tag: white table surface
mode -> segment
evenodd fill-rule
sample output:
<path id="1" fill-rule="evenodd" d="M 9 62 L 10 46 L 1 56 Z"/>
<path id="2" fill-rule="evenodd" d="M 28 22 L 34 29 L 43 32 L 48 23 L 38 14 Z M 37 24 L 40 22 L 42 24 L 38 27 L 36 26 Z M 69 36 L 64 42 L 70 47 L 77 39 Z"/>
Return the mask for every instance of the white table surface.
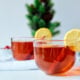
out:
<path id="1" fill-rule="evenodd" d="M 34 67 L 36 69 L 37 68 L 34 61 L 33 60 L 31 61 L 27 61 L 23 62 L 25 61 L 20 62 L 16 61 L 17 62 L 6 62 L 6 65 L 5 62 L 1 62 L 0 65 L 0 67 L 2 64 L 3 68 L 1 67 L 0 68 L 0 80 L 80 80 L 80 76 L 67 76 L 63 77 L 59 76 L 54 76 L 46 75 L 45 73 L 38 69 L 39 70 L 31 70 L 29 69 Z M 22 67 L 19 66 L 22 65 Z M 13 64 L 14 63 L 16 64 Z"/>
<path id="2" fill-rule="evenodd" d="M 49 76 L 40 71 L 41 70 L 37 70 L 35 71 L 1 71 L 0 74 L 0 80 L 80 80 L 80 77 L 79 76 L 69 77 L 59 77 L 53 76 Z"/>

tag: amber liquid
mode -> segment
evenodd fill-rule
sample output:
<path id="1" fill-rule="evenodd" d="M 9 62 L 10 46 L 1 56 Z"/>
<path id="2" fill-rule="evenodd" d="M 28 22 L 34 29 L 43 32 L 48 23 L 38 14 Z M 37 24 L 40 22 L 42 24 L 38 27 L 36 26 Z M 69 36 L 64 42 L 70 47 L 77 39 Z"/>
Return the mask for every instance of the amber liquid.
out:
<path id="1" fill-rule="evenodd" d="M 16 60 L 28 60 L 30 56 L 33 56 L 33 42 L 12 42 L 12 49 L 13 55 Z"/>
<path id="2" fill-rule="evenodd" d="M 75 52 L 70 49 L 69 47 L 59 46 L 46 46 L 48 47 L 44 46 L 39 46 L 41 47 L 35 47 L 34 50 L 35 54 L 34 52 L 35 56 L 35 58 L 36 62 L 40 69 L 41 69 L 48 74 L 52 74 L 61 73 L 68 71 L 73 65 L 75 61 Z"/>

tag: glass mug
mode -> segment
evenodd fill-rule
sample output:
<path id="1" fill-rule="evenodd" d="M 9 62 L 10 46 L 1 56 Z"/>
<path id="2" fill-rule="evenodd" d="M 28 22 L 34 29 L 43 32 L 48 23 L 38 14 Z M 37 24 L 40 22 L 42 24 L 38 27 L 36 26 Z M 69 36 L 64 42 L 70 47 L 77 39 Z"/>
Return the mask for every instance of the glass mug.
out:
<path id="1" fill-rule="evenodd" d="M 62 40 L 35 40 L 34 43 L 34 56 L 36 63 L 40 69 L 46 73 L 47 74 L 51 75 L 59 73 L 62 73 L 67 71 L 72 68 L 75 62 L 75 57 L 76 59 L 75 54 L 76 53 L 69 48 L 69 47 L 64 45 L 64 41 Z"/>
<path id="2" fill-rule="evenodd" d="M 19 60 L 28 60 L 31 56 L 33 59 L 33 41 L 34 39 L 33 38 L 25 37 L 13 37 L 15 38 L 11 38 L 11 46 L 13 54 L 14 59 Z"/>

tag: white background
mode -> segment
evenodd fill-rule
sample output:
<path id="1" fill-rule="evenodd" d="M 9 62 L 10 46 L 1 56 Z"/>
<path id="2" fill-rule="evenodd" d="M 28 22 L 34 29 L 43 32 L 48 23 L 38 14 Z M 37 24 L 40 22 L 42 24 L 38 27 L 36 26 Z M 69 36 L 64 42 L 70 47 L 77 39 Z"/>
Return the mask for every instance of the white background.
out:
<path id="1" fill-rule="evenodd" d="M 1 46 L 10 45 L 10 38 L 14 36 L 26 36 L 31 37 L 29 26 L 28 25 L 27 26 L 28 22 L 25 17 L 25 15 L 27 12 L 25 7 L 25 3 L 29 3 L 28 4 L 33 2 L 33 0 L 0 0 L 0 48 Z M 55 7 L 54 7 L 56 11 L 56 14 L 53 20 L 54 21 L 59 21 L 61 22 L 61 26 L 60 26 L 59 30 L 61 30 L 61 34 L 55 37 L 62 40 L 66 31 L 72 28 L 80 28 L 80 0 L 51 0 L 55 2 Z"/>

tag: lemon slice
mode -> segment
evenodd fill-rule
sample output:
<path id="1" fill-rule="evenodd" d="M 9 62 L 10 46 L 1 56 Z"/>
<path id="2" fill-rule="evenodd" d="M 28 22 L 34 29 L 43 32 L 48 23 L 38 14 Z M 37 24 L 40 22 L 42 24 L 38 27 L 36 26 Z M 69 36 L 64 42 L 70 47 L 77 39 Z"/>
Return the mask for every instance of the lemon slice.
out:
<path id="1" fill-rule="evenodd" d="M 51 39 L 52 37 L 52 35 L 49 29 L 47 28 L 41 28 L 37 30 L 35 34 L 35 38 L 38 39 L 43 39 L 41 38 L 47 39 Z"/>
<path id="2" fill-rule="evenodd" d="M 65 45 L 67 46 L 71 46 L 72 48 L 70 49 L 73 49 L 75 51 L 80 51 L 80 30 L 78 29 L 73 29 L 69 31 L 65 34 L 64 41 Z"/>

